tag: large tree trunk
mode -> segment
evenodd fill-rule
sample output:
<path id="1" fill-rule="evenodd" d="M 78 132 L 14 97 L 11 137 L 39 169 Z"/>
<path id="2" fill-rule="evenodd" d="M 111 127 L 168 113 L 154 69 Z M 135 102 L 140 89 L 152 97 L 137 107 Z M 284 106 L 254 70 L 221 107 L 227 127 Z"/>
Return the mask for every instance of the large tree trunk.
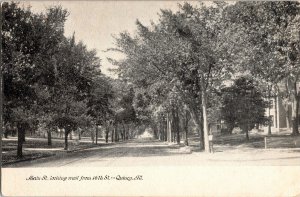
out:
<path id="1" fill-rule="evenodd" d="M 118 124 L 116 124 L 115 131 L 115 142 L 118 142 L 119 140 L 118 128 Z"/>
<path id="2" fill-rule="evenodd" d="M 159 127 L 159 136 L 158 136 L 160 141 L 163 141 L 163 129 L 162 122 L 160 119 L 159 125 L 158 129 Z"/>
<path id="3" fill-rule="evenodd" d="M 161 140 L 164 141 L 165 141 L 165 120 L 162 120 L 161 125 Z"/>
<path id="4" fill-rule="evenodd" d="M 91 136 L 92 144 L 94 144 L 95 140 L 95 135 L 93 129 L 91 129 Z"/>
<path id="5" fill-rule="evenodd" d="M 246 136 L 246 140 L 249 141 L 249 130 L 248 132 L 249 128 L 248 130 L 248 125 L 247 125 L 245 130 Z"/>
<path id="6" fill-rule="evenodd" d="M 95 140 L 97 146 L 98 143 L 98 131 L 99 129 L 97 124 L 96 126 L 96 139 Z"/>
<path id="7" fill-rule="evenodd" d="M 165 122 L 164 120 L 165 125 L 164 126 L 164 141 L 167 141 L 168 139 L 167 135 L 168 137 L 168 126 L 167 117 Z"/>
<path id="8" fill-rule="evenodd" d="M 9 133 L 10 131 L 12 136 L 12 130 L 11 132 L 10 126 L 5 126 L 4 135 L 5 138 L 8 138 L 8 136 Z M 0 116 L 1 119 L 3 117 L 1 116 Z M 3 123 L 1 122 L 0 122 L 1 125 Z M 1 109 L 1 105 L 0 107 Z M 0 100 L 0 102 L 1 102 L 1 101 Z M 1 142 L 0 141 L 0 143 L 1 143 Z"/>
<path id="9" fill-rule="evenodd" d="M 270 106 L 268 109 L 268 115 L 269 119 L 268 126 L 268 135 L 271 135 L 272 134 L 271 130 L 272 118 L 271 120 L 270 110 Z M 270 100 L 269 101 L 270 103 Z"/>
<path id="10" fill-rule="evenodd" d="M 52 146 L 52 144 L 51 131 L 49 130 L 47 131 L 48 137 L 48 146 Z"/>
<path id="11" fill-rule="evenodd" d="M 175 121 L 176 127 L 176 131 L 177 137 L 176 135 L 177 144 L 180 144 L 180 132 L 179 123 L 180 119 L 179 118 L 178 107 L 176 107 L 175 116 L 176 114 L 175 118 L 176 117 Z"/>
<path id="12" fill-rule="evenodd" d="M 3 97 L 4 99 L 3 93 L 4 95 L 3 90 L 3 73 L 0 73 L 0 98 L 1 96 L 0 103 L 0 132 L 1 130 L 2 129 L 4 125 L 2 124 L 4 123 L 3 116 Z M 1 137 L 0 144 L 1 149 L 2 151 L 2 146 L 3 142 Z M 5 127 L 5 138 L 7 138 L 7 131 Z M 1 63 L 2 62 L 2 58 L 0 58 Z M 2 160 L 2 155 L 1 158 Z M 2 67 L 2 64 L 1 65 Z"/>
<path id="13" fill-rule="evenodd" d="M 131 137 L 130 136 L 129 134 L 132 126 L 131 124 L 127 124 L 126 136 L 126 140 L 127 140 Z"/>
<path id="14" fill-rule="evenodd" d="M 170 142 L 171 142 L 172 135 L 171 131 L 172 133 L 171 128 L 171 124 L 170 115 L 171 114 L 167 113 L 167 141 Z"/>
<path id="15" fill-rule="evenodd" d="M 171 142 L 175 142 L 175 139 L 176 125 L 175 111 L 174 107 L 172 107 L 171 114 L 171 119 L 170 117 L 171 121 Z"/>
<path id="16" fill-rule="evenodd" d="M 19 124 L 18 127 L 18 139 L 17 154 L 17 158 L 22 158 L 23 156 L 22 152 L 24 139 L 25 133 L 25 124 Z"/>
<path id="17" fill-rule="evenodd" d="M 275 118 L 274 116 L 275 124 L 274 125 L 277 129 L 278 127 L 278 132 L 279 130 L 279 124 L 278 123 L 280 122 L 277 121 L 278 119 L 277 115 L 278 116 L 277 102 L 278 102 L 277 96 L 275 96 L 274 100 L 274 104 Z"/>
<path id="18" fill-rule="evenodd" d="M 157 138 L 158 136 L 158 140 L 161 140 L 161 120 L 159 120 L 158 123 L 158 131 L 157 136 L 158 134 Z"/>
<path id="19" fill-rule="evenodd" d="M 293 97 L 292 113 L 292 134 L 295 135 L 299 135 L 298 125 L 299 125 L 299 96 L 297 92 L 296 86 L 296 82 L 295 81 L 294 87 L 294 91 L 295 91 L 293 95 L 294 99 Z"/>
<path id="20" fill-rule="evenodd" d="M 248 132 L 249 128 L 247 124 L 243 124 L 245 125 L 240 125 L 241 130 L 242 128 L 243 133 L 245 133 L 246 141 L 249 141 L 249 130 Z"/>
<path id="21" fill-rule="evenodd" d="M 69 130 L 67 129 L 65 129 L 65 145 L 64 150 L 68 150 L 68 138 Z"/>
<path id="22" fill-rule="evenodd" d="M 205 152 L 210 152 L 209 142 L 208 133 L 208 128 L 207 111 L 207 96 L 205 84 L 204 80 L 204 76 L 202 74 L 201 79 L 201 84 L 202 102 L 202 107 L 203 113 L 202 111 L 203 117 L 203 126 L 204 146 Z"/>
<path id="23" fill-rule="evenodd" d="M 126 129 L 126 125 L 124 123 L 123 134 L 124 141 L 127 140 Z"/>
<path id="24" fill-rule="evenodd" d="M 127 133 L 126 137 L 127 135 L 127 140 L 130 139 L 134 138 L 131 136 L 133 136 L 133 132 L 135 129 L 134 130 L 135 126 L 131 124 L 128 124 Z"/>
<path id="25" fill-rule="evenodd" d="M 105 142 L 108 143 L 109 131 L 109 125 L 106 126 L 105 137 Z"/>
<path id="26" fill-rule="evenodd" d="M 272 86 L 268 85 L 268 103 L 269 101 L 268 110 L 268 115 L 269 119 L 268 126 L 268 135 L 271 135 L 272 134 L 271 129 L 271 125 L 272 123 L 270 109 L 271 111 L 271 87 Z"/>
<path id="27" fill-rule="evenodd" d="M 185 145 L 188 146 L 189 145 L 188 140 L 188 121 L 189 123 L 188 115 L 188 111 L 186 108 L 185 113 L 184 127 L 185 135 Z"/>
<path id="28" fill-rule="evenodd" d="M 7 138 L 8 138 L 8 130 L 6 128 L 4 132 L 4 137 Z M 1 107 L 1 106 L 0 105 L 0 107 Z M 1 124 L 1 123 L 0 122 L 0 124 Z"/>
<path id="29" fill-rule="evenodd" d="M 22 140 L 24 144 L 25 141 L 26 133 L 26 129 L 25 128 L 24 135 L 22 135 Z"/>
<path id="30" fill-rule="evenodd" d="M 122 142 L 123 141 L 124 141 L 124 130 L 120 132 Z"/>
<path id="31" fill-rule="evenodd" d="M 191 116 L 194 123 L 198 132 L 199 132 L 200 144 L 200 150 L 203 150 L 204 148 L 204 139 L 203 126 L 202 122 L 203 122 L 202 118 L 202 114 L 199 116 L 197 112 L 196 108 L 192 107 L 189 107 Z"/>
<path id="32" fill-rule="evenodd" d="M 115 126 L 115 124 L 111 134 L 111 142 L 114 142 L 114 137 L 115 133 L 114 135 L 116 129 Z"/>
<path id="33" fill-rule="evenodd" d="M 168 134 L 169 136 L 168 131 L 168 122 L 166 119 L 166 121 L 165 124 L 166 122 L 165 129 L 165 140 L 167 143 L 168 139 Z"/>
<path id="34" fill-rule="evenodd" d="M 160 127 L 161 125 L 161 141 L 165 141 L 165 121 L 166 120 L 162 119 L 161 123 Z"/>
<path id="35" fill-rule="evenodd" d="M 161 128 L 161 141 L 165 141 L 165 123 L 164 118 L 161 122 L 161 126 L 160 124 Z"/>
<path id="36" fill-rule="evenodd" d="M 153 125 L 154 139 L 159 139 L 158 134 L 158 129 L 156 124 Z"/>
<path id="37" fill-rule="evenodd" d="M 286 114 L 285 119 L 286 117 L 286 126 L 289 131 L 290 129 L 290 113 L 289 104 L 287 103 L 284 104 L 284 109 Z"/>
<path id="38" fill-rule="evenodd" d="M 126 137 L 126 133 L 124 121 L 123 123 L 122 121 L 123 131 L 121 134 L 122 136 L 122 140 L 125 141 Z"/>

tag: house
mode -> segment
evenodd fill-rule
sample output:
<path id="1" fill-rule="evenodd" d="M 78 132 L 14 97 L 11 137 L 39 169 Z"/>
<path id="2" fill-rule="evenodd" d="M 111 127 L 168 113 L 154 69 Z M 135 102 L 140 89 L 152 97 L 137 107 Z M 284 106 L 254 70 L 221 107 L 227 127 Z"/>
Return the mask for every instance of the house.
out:
<path id="1" fill-rule="evenodd" d="M 270 115 L 272 121 L 271 126 L 271 131 L 275 133 L 278 132 L 290 131 L 292 126 L 292 120 L 291 122 L 292 114 L 292 103 L 285 101 L 283 96 L 279 93 L 271 99 L 271 103 L 272 103 L 270 110 Z M 282 91 L 286 86 L 285 82 L 280 82 L 277 88 Z M 268 126 L 263 126 L 262 128 L 267 134 L 268 130 Z M 265 112 L 266 117 L 268 117 L 269 115 L 269 109 L 267 108 Z M 300 93 L 300 84 L 299 82 L 297 88 Z M 300 109 L 299 111 L 299 124 L 300 122 Z"/>

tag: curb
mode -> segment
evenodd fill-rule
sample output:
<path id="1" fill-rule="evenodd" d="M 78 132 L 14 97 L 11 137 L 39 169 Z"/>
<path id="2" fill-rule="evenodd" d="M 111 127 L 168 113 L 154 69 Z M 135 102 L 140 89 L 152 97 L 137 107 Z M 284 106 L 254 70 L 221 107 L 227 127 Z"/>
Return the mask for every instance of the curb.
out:
<path id="1" fill-rule="evenodd" d="M 1 167 L 6 167 L 4 166 L 9 165 L 23 162 L 28 161 L 33 161 L 39 159 L 47 158 L 53 156 L 57 155 L 56 154 L 52 154 L 50 155 L 46 155 L 33 158 L 30 158 L 18 160 L 4 163 L 2 163 Z"/>
<path id="2" fill-rule="evenodd" d="M 52 157 L 60 155 L 62 153 L 68 154 L 69 153 L 77 152 L 83 150 L 84 150 L 95 147 L 97 146 L 93 146 L 89 147 L 85 147 L 81 149 L 67 150 L 59 151 L 55 153 L 49 155 L 39 156 L 39 157 L 23 159 L 9 162 L 5 162 L 5 164 L 3 161 L 1 167 L 6 167 L 8 165 L 15 164 L 27 161 L 32 161 L 36 160 L 41 159 Z"/>
<path id="3" fill-rule="evenodd" d="M 70 153 L 75 152 L 82 151 L 80 150 L 85 150 L 90 148 L 99 147 L 97 146 L 92 146 L 88 147 L 85 147 L 80 149 L 68 150 L 63 150 L 62 152 Z"/>
<path id="4" fill-rule="evenodd" d="M 7 165 L 15 164 L 28 161 L 33 161 L 41 159 L 45 159 L 50 157 L 54 157 L 56 156 L 61 157 L 62 155 L 71 153 L 78 152 L 88 149 L 102 146 L 102 145 L 106 146 L 105 145 L 117 144 L 115 143 L 107 143 L 109 144 L 104 143 L 106 144 L 94 144 L 91 146 L 87 146 L 79 149 L 69 150 L 60 150 L 54 153 L 49 155 L 39 156 L 39 157 L 23 159 L 9 162 L 3 163 L 3 161 L 1 167 L 10 167 Z M 117 143 L 120 144 L 120 143 L 121 142 Z"/>

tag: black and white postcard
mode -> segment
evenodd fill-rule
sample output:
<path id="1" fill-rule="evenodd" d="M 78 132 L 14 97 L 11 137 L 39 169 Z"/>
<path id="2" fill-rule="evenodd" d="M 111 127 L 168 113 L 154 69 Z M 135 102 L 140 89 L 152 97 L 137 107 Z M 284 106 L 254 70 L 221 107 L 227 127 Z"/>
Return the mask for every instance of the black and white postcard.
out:
<path id="1" fill-rule="evenodd" d="M 3 196 L 245 196 L 300 196 L 300 1 L 103 1 L 7 1 L 1 3 L 1 121 L 1 191 Z"/>

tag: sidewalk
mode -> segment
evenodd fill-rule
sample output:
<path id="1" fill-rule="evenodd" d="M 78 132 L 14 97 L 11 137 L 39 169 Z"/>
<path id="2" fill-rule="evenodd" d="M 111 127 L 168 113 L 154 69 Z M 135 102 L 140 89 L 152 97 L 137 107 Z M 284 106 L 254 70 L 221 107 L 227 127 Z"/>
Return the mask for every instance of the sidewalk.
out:
<path id="1" fill-rule="evenodd" d="M 52 146 L 48 146 L 47 139 L 43 138 L 27 137 L 23 145 L 23 158 L 19 159 L 16 157 L 17 151 L 17 137 L 9 137 L 8 139 L 2 138 L 3 145 L 2 146 L 2 165 L 12 164 L 24 161 L 28 161 L 52 156 L 65 154 L 82 150 L 98 146 L 101 144 L 105 143 L 103 139 L 98 139 L 98 145 L 94 144 L 88 139 L 84 137 L 77 145 L 76 139 L 68 140 L 68 146 L 69 144 L 68 150 L 64 150 L 64 139 L 52 139 Z"/>

